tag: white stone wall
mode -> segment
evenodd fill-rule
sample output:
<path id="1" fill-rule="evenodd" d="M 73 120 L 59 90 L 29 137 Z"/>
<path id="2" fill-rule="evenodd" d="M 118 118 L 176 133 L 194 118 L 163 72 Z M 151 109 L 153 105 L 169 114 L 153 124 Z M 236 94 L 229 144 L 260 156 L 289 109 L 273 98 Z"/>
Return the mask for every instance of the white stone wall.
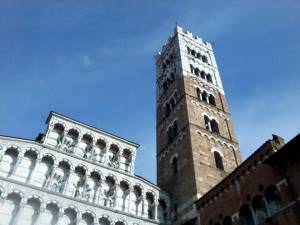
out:
<path id="1" fill-rule="evenodd" d="M 70 224 L 74 225 L 93 224 L 113 224 L 117 225 L 132 224 L 166 224 L 168 215 L 169 205 L 168 196 L 162 192 L 154 185 L 125 171 L 107 166 L 98 163 L 70 152 L 65 152 L 47 145 L 33 141 L 0 136 L 0 225 L 61 225 Z"/>

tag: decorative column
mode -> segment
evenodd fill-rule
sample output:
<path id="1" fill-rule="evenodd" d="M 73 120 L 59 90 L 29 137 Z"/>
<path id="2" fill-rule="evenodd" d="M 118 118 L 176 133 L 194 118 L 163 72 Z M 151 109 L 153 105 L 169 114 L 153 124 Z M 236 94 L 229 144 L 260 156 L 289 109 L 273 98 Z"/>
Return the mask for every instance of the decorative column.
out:
<path id="1" fill-rule="evenodd" d="M 0 164 L 2 161 L 3 157 L 5 153 L 3 150 L 1 146 L 0 147 Z"/>
<path id="2" fill-rule="evenodd" d="M 132 157 L 130 171 L 131 174 L 134 174 L 135 169 L 135 165 L 136 153 L 134 153 L 136 152 L 132 153 Z"/>
<path id="3" fill-rule="evenodd" d="M 70 178 L 74 176 L 75 170 L 73 166 L 71 166 L 69 171 L 66 177 L 66 174 L 64 174 L 65 178 L 63 189 L 61 193 L 64 194 L 70 194 L 66 192 L 68 191 L 67 190 L 69 186 L 70 180 Z M 74 197 L 73 195 L 72 197 Z"/>
<path id="4" fill-rule="evenodd" d="M 145 211 L 145 206 L 147 205 L 148 207 L 148 204 L 146 198 L 146 193 L 143 193 L 141 194 L 142 198 L 142 213 L 141 211 L 142 215 L 140 216 L 148 218 L 146 217 L 148 217 L 148 213 L 146 212 Z"/>
<path id="5" fill-rule="evenodd" d="M 24 151 L 20 151 L 19 153 L 15 164 L 14 167 L 11 172 L 10 172 L 8 177 L 13 177 L 15 174 L 15 172 L 18 167 L 20 163 L 23 158 L 25 152 Z"/>
<path id="6" fill-rule="evenodd" d="M 35 161 L 35 163 L 33 167 L 29 176 L 28 177 L 26 182 L 29 183 L 31 183 L 31 178 L 34 177 L 37 167 L 40 163 L 41 162 L 41 158 L 39 155 Z"/>
<path id="7" fill-rule="evenodd" d="M 109 151 L 111 144 L 112 143 L 107 143 L 106 148 L 106 152 L 105 150 L 106 153 L 104 157 L 104 159 L 103 163 L 107 166 L 108 165 L 109 157 L 108 159 L 109 155 Z"/>
<path id="8" fill-rule="evenodd" d="M 10 223 L 10 224 L 17 225 L 19 221 L 18 221 L 21 214 L 24 209 L 25 205 L 26 207 L 27 199 L 23 198 L 22 198 L 19 204 L 17 213 L 15 215 L 11 215 L 13 218 Z"/>
<path id="9" fill-rule="evenodd" d="M 128 197 L 128 213 L 131 213 L 131 197 L 133 196 L 131 196 L 133 192 L 133 187 L 129 186 L 128 192 L 129 190 Z"/>
<path id="10" fill-rule="evenodd" d="M 58 217 L 56 224 L 57 225 L 62 225 L 64 221 L 63 222 L 64 213 L 64 209 L 63 208 L 59 208 Z"/>
<path id="11" fill-rule="evenodd" d="M 158 207 L 159 203 L 157 199 L 155 199 L 153 204 L 154 206 L 154 214 L 153 219 L 158 220 Z"/>
<path id="12" fill-rule="evenodd" d="M 50 185 L 56 170 L 57 170 L 58 166 L 58 162 L 55 160 L 53 165 L 52 168 L 51 173 L 50 171 L 48 178 L 47 176 L 45 184 L 42 186 L 42 189 L 49 189 L 50 187 Z"/>

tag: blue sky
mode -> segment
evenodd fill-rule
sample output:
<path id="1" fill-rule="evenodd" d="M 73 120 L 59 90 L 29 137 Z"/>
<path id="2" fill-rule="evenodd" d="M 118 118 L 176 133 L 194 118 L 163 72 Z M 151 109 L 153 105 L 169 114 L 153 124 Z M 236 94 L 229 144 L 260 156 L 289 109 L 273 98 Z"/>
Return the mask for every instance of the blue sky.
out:
<path id="1" fill-rule="evenodd" d="M 155 163 L 155 73 L 154 56 L 172 32 L 176 22 L 184 28 L 215 44 L 216 57 L 231 110 L 243 157 L 247 156 L 274 133 L 281 135 L 288 140 L 299 132 L 300 124 L 299 116 L 300 108 L 300 68 L 300 2 L 296 0 L 248 1 L 227 1 L 131 0 L 122 1 L 106 0 L 88 0 L 32 1 L 0 0 L 0 134 L 28 138 L 32 138 L 45 129 L 44 122 L 50 109 L 142 144 L 137 155 L 136 172 L 154 182 L 156 172 Z"/>

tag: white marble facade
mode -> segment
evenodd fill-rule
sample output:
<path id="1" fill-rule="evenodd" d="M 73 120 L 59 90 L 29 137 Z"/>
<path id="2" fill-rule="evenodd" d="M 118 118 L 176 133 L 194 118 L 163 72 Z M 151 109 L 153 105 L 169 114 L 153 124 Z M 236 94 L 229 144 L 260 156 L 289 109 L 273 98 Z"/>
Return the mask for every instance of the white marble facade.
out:
<path id="1" fill-rule="evenodd" d="M 0 225 L 110 225 L 168 224 L 169 211 L 170 205 L 168 196 L 155 185 L 139 177 L 134 175 L 134 163 L 138 145 L 132 142 L 73 120 L 59 114 L 51 112 L 47 121 L 48 127 L 46 133 L 41 140 L 36 141 L 0 136 Z"/>

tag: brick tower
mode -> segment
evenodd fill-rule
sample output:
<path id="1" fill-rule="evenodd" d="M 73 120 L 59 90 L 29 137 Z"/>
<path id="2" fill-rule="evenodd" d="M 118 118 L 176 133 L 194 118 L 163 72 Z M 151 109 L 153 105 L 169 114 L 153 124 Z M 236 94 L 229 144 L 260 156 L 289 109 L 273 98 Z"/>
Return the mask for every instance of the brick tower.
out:
<path id="1" fill-rule="evenodd" d="M 188 32 L 183 32 L 182 28 L 177 26 L 172 37 L 171 36 L 156 57 L 157 77 L 157 172 L 158 185 L 170 194 L 172 205 L 172 212 L 173 224 L 193 224 L 196 220 L 196 213 L 193 203 L 214 186 L 236 167 L 241 161 L 238 144 L 219 73 L 211 44 L 203 41 L 198 37 Z"/>

